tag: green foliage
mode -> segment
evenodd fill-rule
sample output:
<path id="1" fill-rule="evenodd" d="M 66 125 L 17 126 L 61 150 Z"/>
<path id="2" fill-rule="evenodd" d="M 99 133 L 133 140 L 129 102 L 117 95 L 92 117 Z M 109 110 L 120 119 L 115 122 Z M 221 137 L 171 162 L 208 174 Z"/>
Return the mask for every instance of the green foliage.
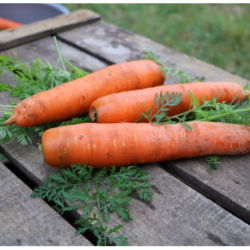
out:
<path id="1" fill-rule="evenodd" d="M 170 95 L 167 91 L 165 94 L 160 93 L 160 101 L 161 105 L 159 105 L 159 101 L 158 94 L 155 95 L 155 99 L 156 113 L 152 115 L 152 108 L 142 114 L 138 120 L 139 122 L 143 117 L 147 118 L 150 123 L 161 124 L 168 124 L 181 123 L 185 125 L 189 121 L 212 121 L 229 123 L 238 124 L 242 124 L 250 126 L 250 96 L 242 102 L 226 104 L 225 101 L 221 103 L 217 102 L 218 97 L 213 97 L 212 99 L 208 100 L 203 99 L 202 105 L 191 93 L 189 93 L 190 99 L 190 106 L 189 110 L 179 114 L 172 116 L 167 116 L 168 106 L 174 106 L 180 104 L 182 94 L 180 93 L 174 92 Z"/>
<path id="2" fill-rule="evenodd" d="M 75 117 L 69 120 L 58 123 L 57 127 L 58 125 L 58 127 L 61 126 L 74 125 L 82 123 L 90 122 L 89 116 L 87 115 L 83 117 L 76 117 L 75 119 Z"/>
<path id="3" fill-rule="evenodd" d="M 168 67 L 161 62 L 156 55 L 155 56 L 153 52 L 148 52 L 144 51 L 143 54 L 145 55 L 144 58 L 144 59 L 148 59 L 153 60 L 158 63 L 161 67 L 162 74 L 165 76 L 167 75 L 171 75 L 177 77 L 178 84 L 179 83 L 184 83 L 196 81 L 202 81 L 199 79 L 193 78 L 187 75 L 187 74 L 180 70 L 175 68 Z"/>
<path id="4" fill-rule="evenodd" d="M 34 129 L 32 128 L 28 128 L 20 127 L 15 125 L 11 125 L 7 126 L 3 125 L 3 122 L 10 116 L 4 115 L 0 118 L 0 145 L 5 142 L 7 142 L 11 140 L 12 138 L 16 138 L 18 142 L 22 145 L 27 145 L 28 142 L 32 143 L 31 138 L 32 134 L 34 134 Z"/>
<path id="5" fill-rule="evenodd" d="M 233 104 L 233 100 L 231 103 L 227 104 L 224 102 L 221 103 L 217 102 L 218 97 L 215 97 L 210 100 L 203 100 L 203 104 L 191 107 L 189 111 L 183 113 L 187 121 L 194 121 L 192 120 L 201 121 L 212 121 L 230 123 L 237 124 L 241 124 L 245 125 L 250 126 L 250 119 L 249 115 L 250 109 L 250 97 L 248 96 L 244 101 Z M 180 118 L 180 120 L 184 118 Z"/>
<path id="6" fill-rule="evenodd" d="M 148 178 L 147 173 L 134 166 L 97 170 L 83 164 L 83 166 L 78 165 L 74 165 L 69 169 L 62 169 L 60 173 L 54 174 L 46 178 L 43 185 L 33 190 L 32 197 L 39 197 L 43 199 L 47 199 L 55 203 L 55 208 L 61 215 L 66 211 L 78 209 L 82 209 L 81 218 L 75 223 L 78 227 L 77 233 L 83 233 L 87 230 L 91 230 L 98 240 L 97 245 L 107 245 L 107 237 L 110 244 L 121 245 L 128 245 L 128 239 L 119 232 L 123 225 L 118 225 L 111 228 L 108 227 L 109 219 L 111 213 L 116 213 L 123 221 L 128 222 L 132 220 L 127 207 L 131 199 L 131 195 L 132 191 L 137 192 L 138 197 L 148 202 L 152 201 L 152 191 L 148 182 Z M 4 83 L 0 84 L 0 91 L 8 91 L 11 96 L 17 97 L 21 100 L 41 91 L 49 89 L 59 85 L 59 84 L 79 78 L 88 74 L 88 73 L 74 66 L 67 61 L 62 59 L 55 38 L 54 39 L 58 60 L 54 69 L 48 61 L 44 64 L 41 60 L 37 58 L 28 65 L 19 61 L 17 57 L 4 56 L 0 56 L 0 76 L 11 73 L 16 83 L 16 87 L 11 87 Z M 17 103 L 11 101 L 9 105 L 0 105 L 3 109 L 3 115 L 0 119 L 0 144 L 7 142 L 14 138 L 22 145 L 26 145 L 32 142 L 32 136 L 36 134 L 41 136 L 45 130 L 54 127 L 72 125 L 91 121 L 88 116 L 82 117 L 75 117 L 66 121 L 44 124 L 27 128 L 17 126 L 13 124 L 6 126 L 3 124 L 12 114 L 14 108 Z"/>
<path id="7" fill-rule="evenodd" d="M 55 37 L 54 38 L 55 46 L 58 56 L 58 60 L 54 69 L 49 62 L 43 63 L 37 56 L 32 63 L 31 61 L 29 64 L 21 62 L 15 54 L 13 57 L 0 55 L 0 77 L 9 73 L 12 73 L 13 80 L 15 80 L 16 86 L 12 87 L 5 83 L 0 83 L 0 91 L 8 91 L 12 97 L 17 97 L 22 100 L 41 91 L 48 90 L 65 82 L 73 80 L 87 75 L 88 73 L 74 66 L 66 60 L 61 58 Z M 54 127 L 61 126 L 70 125 L 79 123 L 90 122 L 88 116 L 83 117 L 73 118 L 67 121 L 44 124 L 27 128 L 20 127 L 13 124 L 6 126 L 2 124 L 6 121 L 12 113 L 16 103 L 11 102 L 11 105 L 1 105 L 4 114 L 0 120 L 0 145 L 5 142 L 7 142 L 14 138 L 22 145 L 27 145 L 28 143 L 32 143 L 32 135 L 38 133 L 39 137 L 47 129 Z M 61 64 L 61 68 L 59 68 L 59 64 Z"/>
<path id="8" fill-rule="evenodd" d="M 208 100 L 203 99 L 202 103 L 200 104 L 199 100 L 190 93 L 189 92 L 190 101 L 189 110 L 179 114 L 172 116 L 168 116 L 168 107 L 177 105 L 181 102 L 182 94 L 180 93 L 174 92 L 170 95 L 168 92 L 164 93 L 160 92 L 160 95 L 156 94 L 154 99 L 156 110 L 155 108 L 155 113 L 152 113 L 153 107 L 147 111 L 142 113 L 140 117 L 136 122 L 140 122 L 143 118 L 147 119 L 149 123 L 152 123 L 160 125 L 163 124 L 173 124 L 180 123 L 185 126 L 186 130 L 192 131 L 191 126 L 186 122 L 193 121 L 209 121 L 229 123 L 236 124 L 241 124 L 245 125 L 250 126 L 250 96 L 241 102 L 234 103 L 236 96 L 231 103 L 227 104 L 224 102 L 220 103 L 216 101 L 222 93 L 221 92 L 218 96 Z M 204 158 L 208 164 L 207 172 L 211 173 L 211 169 L 217 169 L 218 164 L 220 163 L 217 156 L 208 156 Z"/>
<path id="9" fill-rule="evenodd" d="M 247 26 L 250 21 L 250 4 L 227 4 L 223 3 L 209 4 L 184 3 L 178 4 L 174 3 L 126 4 L 79 4 L 64 4 L 72 11 L 79 9 L 87 9 L 95 11 L 101 16 L 103 20 L 148 38 L 153 40 L 168 47 L 194 57 L 223 69 L 246 79 L 250 79 L 249 60 L 250 49 L 248 42 L 250 39 L 250 31 Z"/>
<path id="10" fill-rule="evenodd" d="M 32 136 L 36 134 L 38 134 L 40 138 L 44 131 L 50 128 L 69 125 L 73 125 L 83 123 L 90 122 L 89 118 L 88 116 L 82 117 L 73 118 L 69 120 L 61 122 L 57 122 L 39 125 L 26 128 L 24 127 L 20 127 L 14 124 L 8 125 L 9 126 L 3 125 L 3 122 L 7 120 L 9 116 L 5 114 L 0 119 L 0 145 L 3 143 L 9 142 L 12 138 L 16 138 L 19 143 L 24 146 L 28 144 L 28 143 L 32 143 Z"/>
<path id="11" fill-rule="evenodd" d="M 4 83 L 0 83 L 0 92 L 5 91 L 9 91 L 10 90 L 10 86 L 8 84 Z"/>
<path id="12" fill-rule="evenodd" d="M 121 245 L 128 245 L 128 240 L 124 235 L 119 233 L 123 225 L 117 225 L 110 228 L 109 224 L 111 214 L 116 213 L 123 221 L 127 222 L 132 221 L 129 211 L 128 205 L 131 200 L 132 192 L 137 194 L 140 199 L 151 202 L 152 198 L 152 191 L 150 187 L 149 179 L 146 172 L 135 166 L 130 166 L 118 168 L 113 167 L 109 169 L 105 168 L 97 170 L 85 165 L 74 164 L 69 169 L 62 169 L 59 173 L 55 173 L 45 179 L 43 185 L 34 189 L 31 196 L 49 200 L 54 202 L 56 210 L 61 214 L 67 211 L 76 210 L 81 211 L 81 218 L 74 223 L 78 226 L 76 233 L 83 233 L 87 230 L 91 230 L 98 240 L 97 245 L 102 246 L 107 245 L 109 240 L 110 244 Z M 44 64 L 38 57 L 28 65 L 19 61 L 17 57 L 9 57 L 0 56 L 0 76 L 9 73 L 13 73 L 13 78 L 16 82 L 16 86 L 12 87 L 8 86 L 4 83 L 0 84 L 0 91 L 9 91 L 12 96 L 17 97 L 21 100 L 38 92 L 52 88 L 60 84 L 86 75 L 87 73 L 62 59 L 54 37 L 55 46 L 58 56 L 58 60 L 55 67 L 52 67 L 48 61 Z M 249 124 L 248 111 L 248 102 L 243 105 L 235 105 L 217 104 L 215 100 L 206 101 L 201 105 L 190 93 L 190 107 L 189 111 L 171 118 L 167 116 L 168 107 L 178 105 L 181 100 L 182 94 L 178 93 L 168 94 L 170 93 L 161 93 L 155 96 L 155 101 L 157 109 L 156 114 L 152 115 L 152 109 L 142 114 L 142 117 L 146 117 L 150 122 L 158 124 L 165 124 L 182 123 L 188 130 L 192 129 L 186 122 L 192 120 L 213 120 Z M 27 143 L 32 143 L 31 137 L 37 132 L 40 137 L 46 129 L 53 127 L 89 122 L 89 117 L 75 117 L 68 121 L 46 124 L 29 128 L 22 128 L 15 125 L 4 126 L 3 123 L 8 118 L 16 103 L 11 103 L 11 105 L 5 106 L 5 111 L 0 122 L 0 144 L 8 141 L 14 138 L 23 145 L 27 145 Z M 177 69 L 167 67 L 160 62 L 151 52 L 144 52 L 146 58 L 153 60 L 160 64 L 164 75 L 172 75 L 178 78 L 181 83 L 194 81 L 198 80 L 188 76 L 183 72 Z M 216 156 L 210 156 L 205 158 L 208 164 L 208 171 L 217 168 L 219 162 Z"/>
<path id="13" fill-rule="evenodd" d="M 218 164 L 222 163 L 218 161 L 218 156 L 205 156 L 204 158 L 208 165 L 207 166 L 207 170 L 209 174 L 211 174 L 211 170 L 214 169 L 218 169 Z"/>
<path id="14" fill-rule="evenodd" d="M 78 227 L 76 233 L 83 233 L 87 230 L 91 230 L 98 239 L 97 245 L 107 245 L 107 237 L 111 243 L 117 245 L 128 245 L 127 238 L 123 235 L 117 235 L 123 225 L 118 225 L 111 228 L 107 227 L 112 213 L 116 213 L 123 221 L 128 222 L 132 220 L 129 214 L 128 205 L 131 199 L 131 195 L 132 191 L 137 192 L 138 197 L 148 202 L 152 201 L 152 191 L 150 186 L 148 174 L 135 166 L 105 168 L 98 170 L 84 164 L 74 164 L 68 169 L 61 169 L 59 173 L 55 173 L 46 178 L 43 185 L 34 189 L 30 197 L 38 197 L 52 201 L 56 204 L 55 208 L 61 215 L 66 211 L 78 209 L 81 211 L 81 218 L 75 222 Z"/>
<path id="15" fill-rule="evenodd" d="M 66 60 L 64 58 L 63 61 L 68 67 L 70 72 L 70 77 L 73 79 L 77 79 L 84 76 L 88 75 L 89 74 L 85 71 L 77 67 L 76 67 Z"/>
<path id="16" fill-rule="evenodd" d="M 149 110 L 143 113 L 142 114 L 138 120 L 135 122 L 140 122 L 143 118 L 143 117 L 147 119 L 150 123 L 163 124 L 170 124 L 173 122 L 171 121 L 164 122 L 163 120 L 166 115 L 168 110 L 169 110 L 168 106 L 175 106 L 179 104 L 181 100 L 182 96 L 182 93 L 177 93 L 173 92 L 170 96 L 168 92 L 164 95 L 161 91 L 159 97 L 157 92 L 154 99 L 155 102 L 156 112 L 154 115 L 152 115 L 153 107 Z"/>
<path id="17" fill-rule="evenodd" d="M 53 69 L 48 60 L 45 65 L 40 59 L 36 57 L 33 62 L 30 62 L 29 65 L 23 63 L 18 59 L 16 55 L 12 57 L 0 55 L 0 76 L 9 73 L 14 73 L 12 78 L 16 81 L 16 86 L 12 88 L 6 84 L 1 84 L 0 87 L 1 91 L 5 90 L 9 91 L 11 96 L 17 97 L 22 100 L 36 93 L 50 89 L 61 84 L 62 83 L 73 80 L 80 77 L 85 76 L 87 73 L 79 69 L 78 70 L 65 60 L 64 59 L 65 63 L 69 66 L 69 71 L 58 68 L 57 64 Z"/>

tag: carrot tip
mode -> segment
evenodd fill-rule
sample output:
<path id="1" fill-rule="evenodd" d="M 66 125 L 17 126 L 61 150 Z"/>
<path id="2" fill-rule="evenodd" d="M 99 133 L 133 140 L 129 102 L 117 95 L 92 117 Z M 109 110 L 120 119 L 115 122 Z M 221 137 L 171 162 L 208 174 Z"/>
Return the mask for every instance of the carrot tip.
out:
<path id="1" fill-rule="evenodd" d="M 93 122 L 97 122 L 97 113 L 95 108 L 93 107 L 92 107 L 89 113 L 89 117 L 92 123 Z"/>
<path id="2" fill-rule="evenodd" d="M 2 124 L 7 125 L 9 125 L 15 123 L 16 119 L 16 117 L 12 116 Z"/>

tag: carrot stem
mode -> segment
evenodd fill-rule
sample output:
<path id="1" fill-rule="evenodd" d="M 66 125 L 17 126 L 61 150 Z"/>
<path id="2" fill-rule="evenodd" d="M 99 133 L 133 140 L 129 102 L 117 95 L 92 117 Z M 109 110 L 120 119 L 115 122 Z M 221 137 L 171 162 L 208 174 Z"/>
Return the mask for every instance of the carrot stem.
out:
<path id="1" fill-rule="evenodd" d="M 53 36 L 55 46 L 58 57 L 64 71 L 66 71 L 66 69 L 61 56 L 57 42 L 56 37 L 57 36 Z"/>
<path id="2" fill-rule="evenodd" d="M 10 108 L 14 108 L 16 106 L 14 105 L 8 105 L 0 104 L 0 107 L 4 107 L 5 109 L 5 107 L 8 108 L 6 107 Z"/>
<path id="3" fill-rule="evenodd" d="M 174 84 L 159 86 L 143 89 L 139 89 L 131 91 L 110 94 L 110 95 L 103 96 L 93 101 L 90 107 L 90 111 L 94 108 L 97 115 L 89 117 L 98 123 L 109 123 L 132 122 L 138 121 L 143 122 L 151 122 L 160 120 L 164 122 L 172 119 L 168 117 L 179 118 L 181 113 L 191 111 L 195 108 L 206 108 L 206 105 L 200 106 L 200 105 L 211 100 L 211 106 L 208 102 L 209 107 L 213 106 L 215 102 L 218 103 L 233 104 L 238 102 L 244 100 L 247 96 L 238 84 L 231 82 L 195 82 L 197 83 Z M 181 99 L 177 97 L 176 93 L 182 94 Z"/>
<path id="4" fill-rule="evenodd" d="M 51 89 L 55 87 L 54 84 L 55 72 L 57 68 L 59 60 L 58 60 L 56 64 L 54 71 L 53 69 L 53 74 L 51 82 Z"/>
<path id="5" fill-rule="evenodd" d="M 217 119 L 228 115 L 232 114 L 231 112 L 227 112 L 225 113 L 216 115 L 201 119 L 199 120 L 195 120 L 198 121 L 209 121 Z M 182 117 L 184 115 L 188 115 L 188 114 L 193 112 L 195 110 L 191 110 L 184 112 L 170 117 L 166 117 L 172 120 L 176 119 L 181 120 L 179 117 Z M 233 114 L 239 113 L 246 112 L 250 111 L 250 108 L 243 108 L 245 109 L 241 109 L 235 110 L 234 109 Z"/>
<path id="6" fill-rule="evenodd" d="M 9 115 L 10 116 L 14 114 L 11 112 L 3 112 L 4 115 Z"/>
<path id="7" fill-rule="evenodd" d="M 39 151 L 42 153 L 43 153 L 42 146 L 42 144 L 41 143 L 37 143 Z"/>
<path id="8" fill-rule="evenodd" d="M 222 117 L 225 116 L 232 114 L 231 112 L 227 112 L 223 114 L 216 115 L 209 117 L 198 120 L 199 121 L 209 121 L 217 119 Z M 235 110 L 234 109 L 233 114 L 244 112 L 246 112 L 250 111 L 250 108 L 245 108 L 247 109 L 241 109 Z"/>
<path id="9" fill-rule="evenodd" d="M 96 194 L 96 200 L 98 209 L 98 213 L 100 224 L 101 222 L 101 227 L 104 228 L 102 216 L 101 212 L 100 201 L 100 193 L 99 188 L 98 181 L 96 181 L 96 192 L 97 196 Z M 106 237 L 104 234 L 104 238 L 105 244 L 106 246 Z"/>

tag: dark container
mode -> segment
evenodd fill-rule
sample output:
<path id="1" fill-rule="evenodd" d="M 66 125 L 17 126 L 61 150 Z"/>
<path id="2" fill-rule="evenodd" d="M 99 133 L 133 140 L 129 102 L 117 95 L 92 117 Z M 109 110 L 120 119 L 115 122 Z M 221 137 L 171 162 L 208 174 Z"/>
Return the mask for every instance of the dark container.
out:
<path id="1" fill-rule="evenodd" d="M 15 3 L 11 4 L 5 4 L 0 3 L 0 17 L 5 18 L 24 24 L 32 23 L 33 22 L 38 21 L 56 16 L 62 14 L 66 14 L 70 12 L 67 8 L 62 5 L 58 4 L 54 4 L 44 3 L 42 4 L 38 3 L 33 4 L 25 3 L 19 4 Z"/>

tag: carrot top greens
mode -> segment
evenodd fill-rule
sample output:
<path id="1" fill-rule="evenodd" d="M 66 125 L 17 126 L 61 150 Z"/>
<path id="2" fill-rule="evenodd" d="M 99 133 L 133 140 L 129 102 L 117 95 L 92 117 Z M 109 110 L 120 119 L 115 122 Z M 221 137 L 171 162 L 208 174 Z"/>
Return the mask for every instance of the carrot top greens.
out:
<path id="1" fill-rule="evenodd" d="M 140 168 L 136 166 L 130 166 L 117 168 L 113 167 L 111 169 L 103 168 L 98 170 L 86 165 L 72 165 L 71 169 L 63 169 L 59 172 L 46 178 L 43 185 L 34 189 L 31 196 L 49 200 L 54 202 L 55 208 L 61 215 L 67 211 L 81 209 L 81 217 L 75 222 L 78 227 L 76 233 L 83 233 L 90 231 L 97 237 L 97 245 L 106 245 L 110 244 L 119 245 L 128 245 L 128 239 L 123 235 L 118 234 L 123 225 L 112 226 L 114 228 L 109 228 L 110 214 L 115 213 L 126 222 L 133 220 L 129 214 L 128 205 L 131 199 L 132 192 L 136 192 L 139 198 L 148 202 L 152 201 L 152 191 L 150 187 L 148 174 Z M 55 39 L 54 37 L 55 46 L 58 57 L 58 60 L 54 68 L 47 60 L 45 64 L 38 57 L 28 65 L 19 61 L 17 57 L 6 56 L 0 56 L 0 76 L 12 73 L 13 78 L 16 82 L 16 86 L 12 87 L 5 83 L 0 83 L 0 91 L 8 91 L 12 97 L 16 97 L 21 100 L 38 92 L 52 88 L 64 82 L 76 79 L 83 76 L 87 75 L 88 73 L 74 66 L 67 61 L 62 59 Z M 174 93 L 170 95 L 167 93 L 160 93 L 155 96 L 155 100 L 157 111 L 154 116 L 151 109 L 143 113 L 140 119 L 146 117 L 150 123 L 165 124 L 182 123 L 188 130 L 192 130 L 186 122 L 195 120 L 200 121 L 218 121 L 250 125 L 250 118 L 249 114 L 250 108 L 249 99 L 242 103 L 233 104 L 217 103 L 216 97 L 209 101 L 205 101 L 202 105 L 190 94 L 190 109 L 186 112 L 171 117 L 167 117 L 168 107 L 178 105 L 182 97 L 182 93 Z M 46 124 L 27 128 L 14 125 L 14 124 L 6 126 L 2 123 L 9 118 L 16 103 L 12 101 L 9 105 L 0 105 L 4 108 L 3 115 L 0 120 L 0 144 L 4 143 L 16 138 L 19 143 L 26 145 L 32 142 L 32 135 L 38 133 L 40 137 L 45 130 L 54 127 L 89 122 L 88 116 L 84 117 L 76 117 L 70 120 L 62 122 Z M 164 75 L 171 75 L 178 78 L 178 82 L 182 83 L 201 80 L 190 77 L 183 72 L 177 69 L 167 67 L 151 52 L 144 52 L 146 58 L 154 60 L 160 64 Z M 219 161 L 217 156 L 208 156 L 204 158 L 208 164 L 208 172 L 210 173 L 212 169 L 218 168 Z"/>
<path id="2" fill-rule="evenodd" d="M 150 123 L 159 124 L 167 124 L 182 123 L 189 131 L 192 128 L 185 122 L 192 121 L 214 121 L 221 122 L 238 124 L 242 124 L 250 126 L 250 118 L 249 114 L 250 110 L 250 96 L 243 101 L 234 104 L 234 100 L 229 104 L 217 102 L 218 96 L 214 97 L 210 100 L 203 99 L 202 104 L 189 92 L 190 102 L 189 110 L 179 114 L 172 116 L 168 116 L 167 114 L 170 106 L 174 106 L 179 104 L 181 100 L 182 93 L 177 93 L 173 92 L 170 96 L 167 91 L 164 95 L 162 92 L 158 95 L 157 93 L 155 96 L 155 105 L 157 110 L 156 114 L 152 115 L 152 108 L 145 112 L 141 114 L 140 118 L 136 121 L 139 122 L 144 116 Z"/>
<path id="3" fill-rule="evenodd" d="M 144 59 L 148 59 L 152 60 L 156 62 L 161 66 L 161 70 L 162 74 L 166 76 L 166 75 L 170 76 L 168 75 L 174 76 L 177 80 L 178 83 L 184 83 L 196 81 L 202 81 L 202 79 L 195 78 L 188 75 L 184 72 L 178 69 L 171 67 L 169 67 L 162 63 L 159 59 L 153 52 L 149 52 L 143 51 L 144 57 Z"/>
<path id="4" fill-rule="evenodd" d="M 71 169 L 61 169 L 59 173 L 55 173 L 48 177 L 44 181 L 44 185 L 34 189 L 30 197 L 39 197 L 43 199 L 47 199 L 55 204 L 54 208 L 61 214 L 67 211 L 81 209 L 81 217 L 75 223 L 78 227 L 76 234 L 83 233 L 90 229 L 97 238 L 97 245 L 101 246 L 110 244 L 121 245 L 128 245 L 128 239 L 123 235 L 117 235 L 118 231 L 124 226 L 122 224 L 112 227 L 108 226 L 110 219 L 110 214 L 115 213 L 123 220 L 127 222 L 132 220 L 127 206 L 131 199 L 131 193 L 134 191 L 139 198 L 148 202 L 152 201 L 152 191 L 150 187 L 149 178 L 147 173 L 136 166 L 132 166 L 117 168 L 103 168 L 99 170 L 90 167 L 73 164 Z"/>
<path id="5" fill-rule="evenodd" d="M 61 214 L 67 211 L 74 210 L 81 208 L 82 210 L 81 218 L 75 222 L 77 229 L 76 233 L 83 233 L 90 230 L 96 237 L 97 245 L 128 245 L 128 239 L 119 232 L 123 225 L 117 225 L 112 228 L 108 227 L 110 213 L 116 213 L 123 221 L 128 222 L 132 220 L 129 213 L 128 205 L 131 199 L 132 192 L 140 199 L 150 202 L 152 199 L 152 191 L 150 186 L 148 174 L 140 168 L 136 166 L 126 166 L 126 167 L 96 170 L 89 166 L 72 165 L 71 169 L 62 170 L 58 173 L 47 177 L 44 181 L 44 185 L 38 187 L 33 190 L 31 197 L 39 197 L 53 202 L 56 210 Z M 28 64 L 22 62 L 15 56 L 6 56 L 0 55 L 0 77 L 5 75 L 11 73 L 17 85 L 13 87 L 5 83 L 0 83 L 0 91 L 8 91 L 11 97 L 16 97 L 21 100 L 38 92 L 52 88 L 64 82 L 79 78 L 88 74 L 88 73 L 74 66 L 67 61 L 62 59 L 55 38 L 54 39 L 58 60 L 55 67 L 51 66 L 50 62 L 43 63 L 39 58 Z M 0 105 L 3 109 L 3 114 L 0 120 L 0 145 L 15 138 L 22 146 L 32 142 L 32 135 L 37 134 L 41 136 L 45 130 L 54 127 L 63 126 L 82 123 L 90 121 L 88 116 L 82 117 L 76 117 L 67 121 L 52 123 L 31 127 L 20 127 L 13 124 L 6 126 L 2 123 L 8 119 L 17 103 L 10 100 L 10 105 Z"/>
<path id="6" fill-rule="evenodd" d="M 11 86 L 5 83 L 0 83 L 0 91 L 8 91 L 11 97 L 15 97 L 22 100 L 38 92 L 50 89 L 61 84 L 87 75 L 88 73 L 81 69 L 74 66 L 66 60 L 62 60 L 56 41 L 54 39 L 58 58 L 56 65 L 52 67 L 49 61 L 44 62 L 40 59 L 36 57 L 33 62 L 27 63 L 21 62 L 16 55 L 12 56 L 6 56 L 0 55 L 0 77 L 12 73 L 13 80 L 15 81 L 15 86 Z M 27 145 L 28 143 L 32 143 L 32 135 L 37 134 L 38 133 L 40 137 L 44 131 L 50 128 L 60 126 L 80 123 L 89 122 L 88 116 L 76 118 L 63 122 L 57 122 L 26 128 L 17 126 L 13 124 L 8 126 L 2 125 L 12 114 L 13 110 L 17 103 L 18 102 L 10 101 L 10 105 L 0 105 L 3 109 L 3 115 L 0 119 L 0 144 L 10 141 L 12 138 L 16 138 L 21 145 Z M 58 67 L 60 63 L 61 67 Z"/>

